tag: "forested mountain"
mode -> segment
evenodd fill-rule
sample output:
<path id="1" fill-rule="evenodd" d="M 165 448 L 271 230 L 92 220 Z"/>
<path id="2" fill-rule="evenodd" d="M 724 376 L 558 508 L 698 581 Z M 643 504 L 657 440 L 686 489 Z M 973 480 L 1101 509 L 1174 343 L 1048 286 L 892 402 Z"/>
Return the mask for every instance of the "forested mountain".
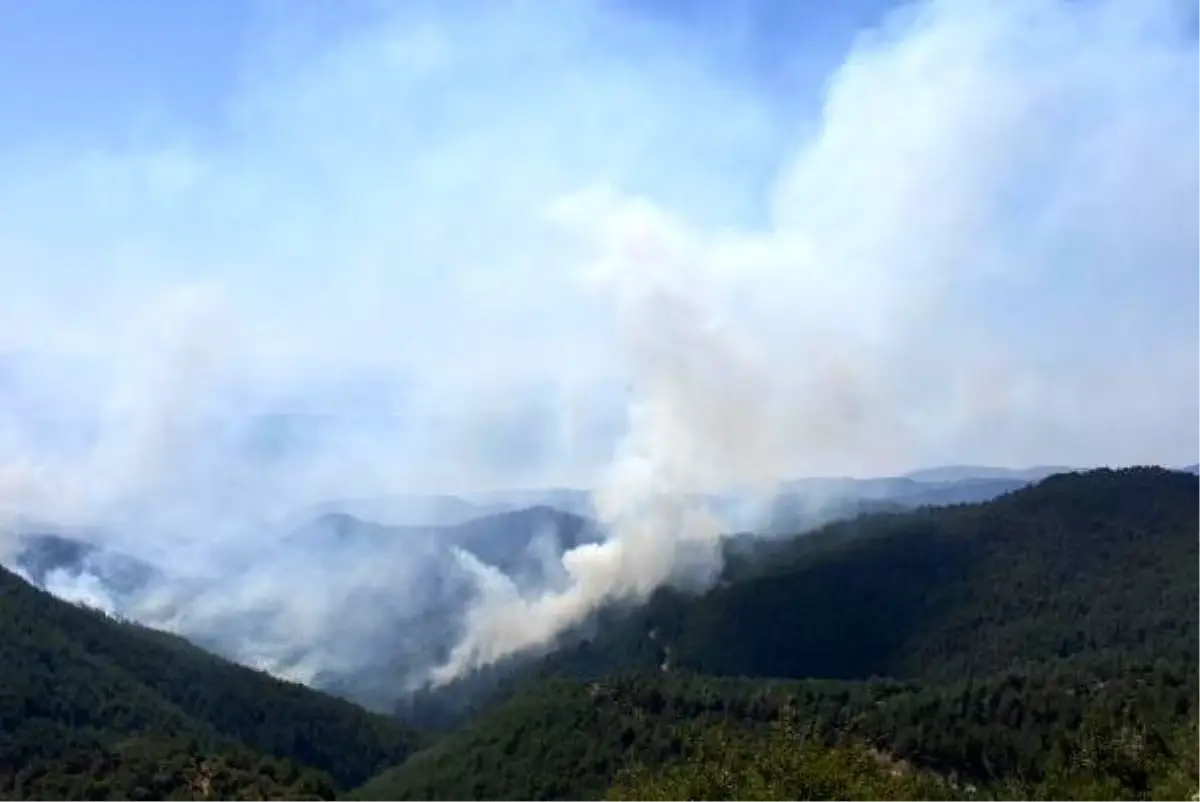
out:
<path id="1" fill-rule="evenodd" d="M 190 783 L 199 783 L 218 796 L 242 792 L 241 788 L 330 796 L 335 787 L 357 784 L 384 766 L 403 760 L 420 741 L 417 733 L 391 718 L 370 714 L 349 703 L 225 661 L 173 636 L 109 618 L 102 613 L 68 604 L 0 568 L 0 796 L 21 798 L 70 797 L 159 798 L 192 791 Z"/>
<path id="2" fill-rule="evenodd" d="M 661 592 L 623 627 L 612 628 L 594 640 L 551 657 L 550 662 L 587 673 L 589 663 L 602 664 L 605 671 L 646 669 L 663 665 L 719 675 L 849 678 L 877 676 L 948 680 L 1002 670 L 1031 661 L 1066 658 L 1084 651 L 1127 654 L 1146 659 L 1195 657 L 1197 649 L 1197 477 L 1152 468 L 1056 475 L 1037 485 L 987 503 L 860 517 L 784 543 L 768 544 L 731 564 L 721 585 L 697 599 L 671 590 Z"/>
<path id="3" fill-rule="evenodd" d="M 522 585 L 545 585 L 545 571 L 564 551 L 598 536 L 591 521 L 552 508 L 536 507 L 486 516 L 453 526 L 402 527 L 377 524 L 342 513 L 327 513 L 286 528 L 281 535 L 264 534 L 253 549 L 200 578 L 161 568 L 125 553 L 96 533 L 61 534 L 46 525 L 12 534 L 4 562 L 40 587 L 132 619 L 157 625 L 170 619 L 195 643 L 231 659 L 291 676 L 375 710 L 389 710 L 430 667 L 442 660 L 457 638 L 463 614 L 476 592 L 476 577 L 458 558 L 462 552 L 491 565 Z M 297 598 L 317 599 L 325 615 L 315 615 L 310 604 L 300 638 L 291 624 Z M 263 596 L 246 600 L 245 587 L 267 588 Z"/>
<path id="4" fill-rule="evenodd" d="M 942 778 L 957 778 L 990 794 L 1130 797 L 1196 785 L 1198 480 L 1189 474 L 1150 468 L 1060 475 L 986 504 L 864 516 L 788 542 L 751 550 L 732 561 L 720 586 L 696 598 L 668 590 L 597 637 L 552 655 L 512 687 L 524 688 L 513 700 L 487 709 L 466 727 L 359 790 L 372 798 L 591 797 L 606 788 L 631 753 L 654 766 L 689 754 L 678 726 L 769 721 L 786 706 L 831 744 L 849 738 Z M 614 685 L 613 672 L 635 672 Z"/>
<path id="5" fill-rule="evenodd" d="M 942 684 L 877 679 L 865 681 L 732 679 L 662 672 L 608 677 L 589 682 L 550 679 L 530 684 L 525 691 L 358 789 L 352 796 L 362 799 L 516 799 L 597 798 L 625 771 L 641 764 L 651 776 L 663 767 L 694 758 L 693 743 L 721 725 L 760 740 L 786 715 L 804 735 L 822 747 L 866 748 L 879 760 L 940 780 L 944 797 L 1011 795 L 1017 798 L 1092 798 L 1099 787 L 1108 798 L 1135 797 L 1157 788 L 1158 798 L 1177 798 L 1178 788 L 1196 788 L 1196 692 L 1194 672 L 1187 668 L 1144 664 L 1116 666 L 1069 660 L 1058 666 L 1033 665 L 989 677 Z M 812 798 L 879 798 L 877 784 L 850 795 L 845 789 L 863 777 L 842 775 L 842 791 Z M 928 798 L 929 786 L 923 792 L 902 785 L 881 798 Z M 735 798 L 764 798 L 746 787 Z M 661 796 L 665 798 L 724 798 L 711 796 Z"/>
<path id="6" fill-rule="evenodd" d="M 1197 789 L 1198 478 L 1185 472 L 1139 468 L 1059 475 L 985 503 L 864 514 L 791 539 L 736 540 L 719 584 L 699 596 L 664 589 L 639 609 L 607 611 L 585 637 L 540 660 L 467 678 L 408 707 L 413 716 L 435 711 L 450 732 L 421 734 L 393 719 L 226 662 L 179 639 L 62 602 L 6 571 L 0 574 L 0 798 L 326 798 L 350 788 L 356 798 L 1098 798 L 1182 798 Z M 336 550 L 348 532 L 328 530 L 322 547 Z M 472 683 L 489 691 L 473 701 L 461 692 Z M 51 557 L 70 546 L 46 541 Z M 583 523 L 567 537 L 588 537 Z"/>

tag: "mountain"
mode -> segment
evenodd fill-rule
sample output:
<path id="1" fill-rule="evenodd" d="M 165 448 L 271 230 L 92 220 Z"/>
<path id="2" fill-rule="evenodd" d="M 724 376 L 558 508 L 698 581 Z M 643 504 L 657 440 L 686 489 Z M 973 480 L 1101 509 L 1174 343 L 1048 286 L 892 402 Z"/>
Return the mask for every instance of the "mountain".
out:
<path id="1" fill-rule="evenodd" d="M 1080 660 L 943 684 L 888 680 L 849 681 L 722 678 L 674 672 L 615 675 L 586 682 L 552 678 L 530 682 L 522 691 L 350 793 L 352 799 L 596 799 L 616 784 L 615 797 L 633 799 L 961 799 L 965 798 L 1058 799 L 1130 798 L 1131 787 L 1111 784 L 1111 774 L 1128 773 L 1130 784 L 1163 789 L 1156 798 L 1184 798 L 1196 789 L 1196 690 L 1187 666 L 1132 664 L 1119 671 Z M 764 795 L 760 789 L 695 790 L 655 796 L 620 790 L 631 779 L 670 775 L 681 760 L 708 759 L 729 774 L 725 742 L 714 756 L 702 752 L 714 728 L 749 736 L 749 750 L 780 752 L 770 733 L 779 722 L 792 722 L 786 752 L 808 745 L 850 748 L 861 758 L 825 780 L 835 786 Z M 1112 755 L 1112 743 L 1135 732 L 1143 740 L 1132 755 Z M 881 794 L 880 764 L 895 781 Z"/>
<path id="2" fill-rule="evenodd" d="M 470 500 L 475 504 L 502 507 L 512 510 L 533 507 L 552 507 L 561 511 L 584 517 L 590 517 L 594 515 L 591 490 L 565 487 L 549 487 L 494 491 L 470 495 Z"/>
<path id="3" fill-rule="evenodd" d="M 584 517 L 592 516 L 591 492 L 586 490 L 570 488 L 544 488 L 480 492 L 456 495 L 432 493 L 401 494 L 373 497 L 339 499 L 318 505 L 305 511 L 306 517 L 317 518 L 331 514 L 343 514 L 363 520 L 396 527 L 444 527 L 460 525 L 475 519 L 537 507 L 551 507 L 560 511 Z"/>
<path id="4" fill-rule="evenodd" d="M 885 512 L 929 506 L 943 506 L 987 501 L 1030 485 L 1028 480 L 1009 478 L 968 478 L 945 481 L 920 481 L 908 478 L 892 478 L 863 480 L 849 479 L 803 480 L 787 483 L 773 501 L 762 531 L 767 534 L 794 534 L 836 521 L 874 512 Z"/>
<path id="5" fill-rule="evenodd" d="M 1030 485 L 1032 480 L 1004 477 L 971 477 L 951 481 L 935 482 L 923 482 L 891 497 L 893 501 L 907 507 L 940 506 L 981 502 L 990 500 Z"/>
<path id="6" fill-rule="evenodd" d="M 478 570 L 498 571 L 519 587 L 542 587 L 558 578 L 552 575 L 563 552 L 600 537 L 593 524 L 585 519 L 545 506 L 486 516 L 451 527 L 421 528 L 391 528 L 343 517 L 321 520 L 324 537 L 307 530 L 302 541 L 289 544 L 289 548 L 302 548 L 305 560 L 316 556 L 330 565 L 407 564 L 410 580 L 403 588 L 386 583 L 368 592 L 359 592 L 348 612 L 368 611 L 373 624 L 369 643 L 362 646 L 352 670 L 326 672 L 316 677 L 313 684 L 376 710 L 392 710 L 423 680 L 429 669 L 444 660 L 460 635 L 463 618 L 478 593 Z M 468 555 L 476 563 L 467 565 L 460 555 Z"/>
<path id="7" fill-rule="evenodd" d="M 675 668 L 719 675 L 852 678 L 873 676 L 950 678 L 1003 669 L 1022 662 L 1062 658 L 1086 650 L 1128 651 L 1156 656 L 1197 649 L 1197 477 L 1152 468 L 1058 475 L 985 504 L 886 513 L 838 523 L 769 550 L 761 560 L 744 560 L 730 567 L 722 584 L 697 599 L 663 590 L 624 627 L 587 644 L 592 654 L 608 652 L 604 665 L 643 670 L 661 664 L 668 653 Z M 653 650 L 642 643 L 651 631 L 657 634 Z M 568 661 L 574 658 L 566 651 L 552 659 Z"/>
<path id="8" fill-rule="evenodd" d="M 837 518 L 839 509 L 870 501 L 879 502 L 891 500 L 909 506 L 964 503 L 987 500 L 1053 474 L 1073 469 L 1042 466 L 1023 469 L 993 468 L 981 466 L 950 466 L 923 470 L 896 477 L 865 478 L 806 478 L 784 481 L 776 490 L 776 506 L 803 507 L 817 525 Z M 437 527 L 461 525 L 475 519 L 532 508 L 547 507 L 584 518 L 595 516 L 590 490 L 554 487 L 495 491 L 459 495 L 415 494 L 334 501 L 308 511 L 310 519 L 329 514 L 343 514 L 365 521 L 400 527 Z M 695 501 L 709 505 L 727 520 L 732 528 L 771 528 L 759 515 L 745 515 L 744 509 L 757 510 L 758 503 L 737 493 L 697 494 Z"/>
<path id="9" fill-rule="evenodd" d="M 1073 470 L 1048 466 L 1019 469 L 958 466 L 924 470 L 896 477 L 864 478 L 814 477 L 783 481 L 775 490 L 770 514 L 764 518 L 758 511 L 762 503 L 737 492 L 697 494 L 694 501 L 711 506 L 733 529 L 777 529 L 784 526 L 785 513 L 794 524 L 800 522 L 812 526 L 856 514 L 874 504 L 893 502 L 905 506 L 939 505 L 984 501 L 1059 472 Z M 511 509 L 545 506 L 586 517 L 594 515 L 590 491 L 570 488 L 553 488 L 541 490 L 508 491 L 483 494 L 471 500 L 478 505 L 507 506 Z"/>
<path id="10" fill-rule="evenodd" d="M 592 522 L 546 506 L 489 515 L 448 527 L 387 527 L 342 515 L 323 516 L 290 534 L 272 560 L 281 565 L 299 564 L 324 566 L 309 580 L 338 604 L 333 588 L 342 576 L 357 576 L 359 581 L 340 596 L 345 616 L 356 619 L 363 634 L 348 640 L 343 633 L 332 633 L 328 639 L 342 650 L 353 650 L 354 659 L 314 675 L 313 685 L 379 711 L 391 711 L 422 682 L 430 669 L 444 660 L 460 636 L 464 616 L 478 594 L 479 570 L 500 572 L 518 587 L 541 587 L 558 577 L 552 575 L 564 551 L 600 537 Z M 393 581 L 388 566 L 404 567 L 404 583 Z M 212 642 L 214 649 L 224 652 L 222 644 Z"/>
<path id="11" fill-rule="evenodd" d="M 477 570 L 498 570 L 520 586 L 544 586 L 563 551 L 599 536 L 590 521 L 551 508 L 539 507 L 485 516 L 452 526 L 396 527 L 365 521 L 343 513 L 325 513 L 264 544 L 220 575 L 201 582 L 192 577 L 177 576 L 93 540 L 42 531 L 17 535 L 7 549 L 6 564 L 43 588 L 63 597 L 146 623 L 169 625 L 205 648 L 234 660 L 302 680 L 378 710 L 390 710 L 454 646 L 464 614 L 477 596 Z M 263 588 L 271 593 L 242 604 L 248 609 L 229 611 L 226 599 L 235 598 L 242 588 Z M 300 595 L 313 600 L 300 633 L 296 635 L 296 597 Z"/>
<path id="12" fill-rule="evenodd" d="M 760 739 L 762 728 L 787 713 L 829 748 L 864 744 L 881 759 L 944 779 L 954 799 L 978 793 L 1023 798 L 1171 798 L 1196 787 L 1198 550 L 1197 477 L 1153 467 L 1058 475 L 986 503 L 865 515 L 786 541 L 770 541 L 732 560 L 719 586 L 697 596 L 664 589 L 642 608 L 606 624 L 596 636 L 550 655 L 475 708 L 457 730 L 357 790 L 358 798 L 590 798 L 613 789 L 652 789 L 644 780 L 660 773 L 706 776 L 720 767 L 688 745 L 722 721 Z M 874 769 L 859 763 L 844 779 L 868 783 L 828 794 L 869 797 Z M 644 766 L 642 785 L 621 779 L 636 761 Z M 774 798 L 797 798 L 795 789 Z"/>
<path id="13" fill-rule="evenodd" d="M 949 465 L 917 470 L 906 473 L 901 477 L 920 482 L 942 483 L 986 479 L 1013 479 L 1028 482 L 1036 482 L 1055 474 L 1075 472 L 1080 468 L 1067 466 L 1045 465 L 1033 466 L 1025 468 L 1014 468 L 968 465 Z"/>
<path id="14" fill-rule="evenodd" d="M 301 549 L 328 552 L 343 549 L 366 549 L 381 553 L 391 549 L 410 551 L 415 548 L 428 546 L 441 554 L 448 554 L 454 549 L 466 550 L 476 558 L 509 574 L 541 540 L 547 540 L 554 550 L 562 551 L 600 537 L 594 525 L 583 517 L 548 506 L 536 506 L 492 513 L 452 525 L 424 526 L 394 526 L 361 519 L 345 513 L 329 513 L 310 520 L 282 539 L 283 550 Z"/>
<path id="15" fill-rule="evenodd" d="M 161 577 L 161 573 L 151 564 L 121 552 L 104 548 L 93 542 L 59 534 L 42 532 L 17 534 L 12 564 L 40 587 L 49 588 L 57 586 L 60 579 L 78 579 L 84 576 L 92 577 L 110 595 L 118 597 L 128 596 Z"/>
<path id="16" fill-rule="evenodd" d="M 272 783 L 308 777 L 293 792 L 330 794 L 334 786 L 356 785 L 383 766 L 403 760 L 420 742 L 420 736 L 393 718 L 370 714 L 349 703 L 228 662 L 181 639 L 62 601 L 0 568 L 0 794 L 6 798 L 42 797 L 68 793 L 81 798 L 136 797 L 135 791 L 155 799 L 185 791 L 172 782 L 224 782 L 260 764 L 268 768 L 247 775 L 252 784 L 274 773 Z M 166 779 L 155 774 L 173 766 Z M 109 785 L 88 786 L 89 778 Z"/>
<path id="17" fill-rule="evenodd" d="M 418 733 L 397 718 L 372 714 L 348 702 L 232 664 L 186 641 L 59 600 L 7 570 L 0 577 L 0 798 L 326 798 L 348 788 L 356 798 L 1185 798 L 1197 788 L 1199 478 L 1154 467 L 1058 474 L 979 503 L 908 505 L 883 496 L 859 500 L 858 515 L 789 537 L 733 539 L 719 583 L 704 593 L 662 589 L 641 607 L 606 610 L 544 658 L 517 660 L 417 697 L 403 709 L 440 718 L 441 735 Z M 590 521 L 548 507 L 483 517 L 452 527 L 389 527 L 334 513 L 315 518 L 265 550 L 261 569 L 291 577 L 304 560 L 322 570 L 297 575 L 298 589 L 361 565 L 385 569 L 390 559 L 419 554 L 417 577 L 450 591 L 422 609 L 430 618 L 395 636 L 386 610 L 371 614 L 366 641 L 325 633 L 328 651 L 373 650 L 360 673 L 321 677 L 318 681 L 379 702 L 405 685 L 396 678 L 453 641 L 455 617 L 470 600 L 472 559 L 518 579 L 546 569 L 547 556 L 598 535 Z M 22 540 L 22 574 L 45 579 L 89 566 L 98 553 L 88 543 L 44 532 Z M 343 617 L 386 600 L 387 582 L 364 588 Z M 231 618 L 222 642 L 231 648 L 250 631 Z"/>
<path id="18" fill-rule="evenodd" d="M 428 527 L 451 526 L 496 513 L 511 511 L 514 506 L 508 503 L 489 503 L 472 501 L 459 496 L 444 494 L 402 494 L 385 496 L 342 499 L 325 503 L 305 511 L 306 516 L 315 519 L 327 515 L 343 514 L 351 517 L 384 525 L 404 527 Z"/>

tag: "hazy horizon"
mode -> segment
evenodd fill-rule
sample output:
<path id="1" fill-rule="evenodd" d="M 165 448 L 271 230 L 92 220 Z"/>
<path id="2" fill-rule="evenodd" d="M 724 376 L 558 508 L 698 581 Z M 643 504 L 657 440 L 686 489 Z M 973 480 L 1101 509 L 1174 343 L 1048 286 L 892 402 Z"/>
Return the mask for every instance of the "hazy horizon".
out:
<path id="1" fill-rule="evenodd" d="M 702 584 L 719 570 L 723 522 L 693 494 L 738 484 L 768 498 L 778 482 L 804 476 L 895 475 L 927 465 L 1191 465 L 1200 439 L 1200 122 L 1196 7 L 1181 0 L 739 1 L 710 8 L 671 0 L 513 0 L 153 3 L 148 0 L 49 0 L 0 7 L 0 173 L 0 512 L 111 525 L 127 547 L 160 553 L 224 578 L 188 601 L 197 628 L 266 608 L 279 624 L 257 645 L 318 643 L 343 614 L 336 592 L 393 585 L 415 565 L 368 565 L 331 578 L 314 562 L 283 575 L 264 563 L 249 590 L 219 572 L 270 540 L 270 523 L 305 505 L 354 496 L 509 487 L 589 486 L 607 541 L 561 554 L 561 585 L 530 590 L 464 558 L 479 594 L 444 678 L 547 640 L 613 599 L 637 599 L 682 576 Z M 325 604 L 298 605 L 304 578 L 327 583 Z"/>

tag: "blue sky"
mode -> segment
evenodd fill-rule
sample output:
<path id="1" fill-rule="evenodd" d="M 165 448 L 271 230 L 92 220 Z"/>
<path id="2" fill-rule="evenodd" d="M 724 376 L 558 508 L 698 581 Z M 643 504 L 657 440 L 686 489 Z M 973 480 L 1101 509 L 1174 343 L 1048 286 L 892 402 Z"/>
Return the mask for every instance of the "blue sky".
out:
<path id="1" fill-rule="evenodd" d="M 19 147 L 50 138 L 95 146 L 125 144 L 139 130 L 186 129 L 194 137 L 218 136 L 228 128 L 227 107 L 249 69 L 271 57 L 302 58 L 339 39 L 367 30 L 388 17 L 388 4 L 367 0 L 327 3 L 303 0 L 285 3 L 262 0 L 214 0 L 210 2 L 159 3 L 152 0 L 115 0 L 102 6 L 85 0 L 52 0 L 42 3 L 6 4 L 0 11 L 5 47 L 0 56 L 0 91 L 9 101 L 0 125 L 0 144 Z M 815 98 L 815 87 L 861 26 L 873 24 L 892 3 L 864 0 L 832 6 L 813 2 L 781 3 L 756 0 L 706 5 L 669 0 L 619 1 L 611 5 L 671 29 L 709 56 L 734 60 L 768 88 L 800 90 Z M 804 59 L 794 57 L 797 46 L 807 51 Z"/>
<path id="2" fill-rule="evenodd" d="M 0 435 L 0 492 L 20 502 L 83 474 L 108 476 L 80 505 L 158 494 L 215 474 L 246 478 L 238 443 L 275 412 L 321 413 L 331 420 L 272 481 L 317 495 L 596 481 L 635 444 L 638 414 L 696 425 L 676 431 L 678 452 L 751 474 L 884 473 L 944 462 L 1061 463 L 1193 462 L 1197 443 L 1197 44 L 1182 4 L 1162 1 L 947 3 L 629 0 L 457 2 L 188 2 L 48 0 L 0 5 L 0 356 L 5 366 Z M 694 309 L 697 330 L 663 328 L 664 306 Z"/>
<path id="3" fill-rule="evenodd" d="M 154 119 L 204 130 L 220 124 L 223 103 L 236 84 L 240 64 L 255 23 L 250 4 L 237 2 L 189 3 L 119 2 L 100 5 L 78 0 L 55 2 L 6 4 L 0 12 L 5 44 L 0 69 L 0 89 L 8 101 L 0 132 L 5 147 L 21 147 L 48 137 L 75 143 L 109 146 L 127 141 L 132 127 Z"/>
<path id="4" fill-rule="evenodd" d="M 152 0 L 115 0 L 102 6 L 82 0 L 54 0 L 44 3 L 6 4 L 0 11 L 5 47 L 0 59 L 0 89 L 9 102 L 0 126 L 0 140 L 7 148 L 50 139 L 94 146 L 120 146 L 142 133 L 186 130 L 192 137 L 215 137 L 227 130 L 227 107 L 246 73 L 267 49 L 285 46 L 274 42 L 285 31 L 293 46 L 315 47 L 379 19 L 378 4 L 356 0 L 334 4 L 300 0 L 284 3 L 256 0 L 214 0 L 210 2 L 157 3 Z"/>

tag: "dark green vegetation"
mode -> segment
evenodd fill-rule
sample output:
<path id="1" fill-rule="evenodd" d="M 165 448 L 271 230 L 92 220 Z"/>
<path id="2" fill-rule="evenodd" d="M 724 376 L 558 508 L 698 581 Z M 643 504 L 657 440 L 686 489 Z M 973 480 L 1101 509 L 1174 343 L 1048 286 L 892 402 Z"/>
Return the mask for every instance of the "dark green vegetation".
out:
<path id="1" fill-rule="evenodd" d="M 334 799 L 337 791 L 327 775 L 300 766 L 293 761 L 263 756 L 244 747 L 228 746 L 221 748 L 207 747 L 193 739 L 149 734 L 112 742 L 103 741 L 81 742 L 68 749 L 60 749 L 53 758 L 35 757 L 19 771 L 19 783 L 7 791 L 5 798 L 64 799 Z"/>
<path id="2" fill-rule="evenodd" d="M 330 795 L 334 787 L 356 785 L 384 766 L 403 760 L 419 743 L 416 734 L 389 717 L 369 714 L 350 704 L 227 662 L 178 638 L 124 622 L 60 601 L 0 568 L 0 796 L 42 798 L 159 798 L 211 787 L 216 798 L 244 793 Z"/>
<path id="3" fill-rule="evenodd" d="M 829 526 L 819 532 L 772 546 L 733 563 L 722 586 L 696 600 L 674 591 L 663 592 L 636 614 L 634 623 L 553 658 L 551 662 L 583 670 L 592 663 L 628 670 L 654 669 L 668 659 L 674 668 L 726 676 L 818 677 L 856 679 L 883 676 L 950 681 L 1083 653 L 1132 655 L 1140 659 L 1197 660 L 1197 478 L 1154 468 L 1061 475 L 988 503 L 865 517 Z"/>
<path id="4" fill-rule="evenodd" d="M 1061 475 L 982 504 L 869 514 L 786 541 L 736 543 L 720 585 L 701 596 L 665 589 L 638 610 L 606 614 L 593 634 L 514 674 L 495 671 L 414 701 L 407 713 L 450 730 L 426 745 L 405 727 L 341 702 L 226 663 L 182 641 L 56 601 L 6 573 L 0 573 L 0 797 L 328 797 L 340 788 L 365 799 L 564 798 L 924 798 L 1191 798 L 1197 791 L 1199 480 L 1192 474 L 1143 468 Z M 455 695 L 468 686 L 486 692 L 468 704 Z"/>
<path id="5" fill-rule="evenodd" d="M 353 796 L 365 799 L 592 798 L 603 795 L 616 776 L 640 763 L 644 779 L 665 765 L 703 763 L 712 751 L 696 753 L 694 742 L 706 743 L 713 731 L 735 733 L 751 752 L 770 743 L 773 727 L 786 711 L 809 741 L 810 755 L 823 749 L 865 750 L 886 767 L 902 766 L 924 781 L 935 778 L 959 797 L 974 787 L 976 795 L 1031 795 L 1035 798 L 1095 798 L 1095 788 L 1107 788 L 1102 797 L 1178 798 L 1179 789 L 1196 786 L 1195 673 L 1182 676 L 1145 667 L 1131 668 L 1122 680 L 1105 680 L 1069 666 L 946 686 L 911 682 L 724 679 L 681 674 L 634 674 L 591 682 L 552 680 L 540 683 L 361 788 Z M 764 798 L 744 785 L 739 798 Z M 777 798 L 797 798 L 785 783 Z"/>
<path id="6" fill-rule="evenodd" d="M 699 733 L 687 745 L 686 756 L 654 769 L 639 762 L 619 773 L 608 797 L 612 799 L 772 799 L 776 800 L 817 799 L 1099 799 L 1122 798 L 1130 793 L 1125 772 L 1148 770 L 1142 792 L 1153 799 L 1193 799 L 1196 787 L 1196 742 L 1194 729 L 1180 729 L 1179 755 L 1146 748 L 1133 731 L 1089 727 L 1071 752 L 1049 754 L 1038 780 L 1012 776 L 983 789 L 956 776 L 938 776 L 855 739 L 831 743 L 812 729 L 798 729 L 786 715 L 767 733 L 753 734 L 722 723 Z"/>
<path id="7" fill-rule="evenodd" d="M 1174 797 L 1197 789 L 1198 484 L 1195 475 L 1146 468 L 1061 475 L 985 504 L 867 516 L 743 553 L 732 562 L 721 586 L 697 598 L 668 590 L 600 636 L 550 656 L 527 677 L 522 692 L 485 710 L 454 733 L 358 790 L 363 798 L 522 798 L 589 797 L 605 793 L 665 798 L 690 788 L 743 798 L 800 794 L 904 797 L 928 795 L 926 782 L 939 781 L 951 795 L 1071 797 Z M 724 775 L 704 744 L 725 737 L 751 756 L 783 737 L 769 727 L 786 708 L 811 739 L 803 758 L 765 786 L 758 780 L 723 791 L 705 779 Z M 867 753 L 911 772 L 900 777 L 855 771 Z M 842 785 L 809 785 L 802 764 L 839 775 Z M 662 766 L 671 767 L 664 786 L 649 781 Z M 630 776 L 634 756 L 644 769 Z"/>

